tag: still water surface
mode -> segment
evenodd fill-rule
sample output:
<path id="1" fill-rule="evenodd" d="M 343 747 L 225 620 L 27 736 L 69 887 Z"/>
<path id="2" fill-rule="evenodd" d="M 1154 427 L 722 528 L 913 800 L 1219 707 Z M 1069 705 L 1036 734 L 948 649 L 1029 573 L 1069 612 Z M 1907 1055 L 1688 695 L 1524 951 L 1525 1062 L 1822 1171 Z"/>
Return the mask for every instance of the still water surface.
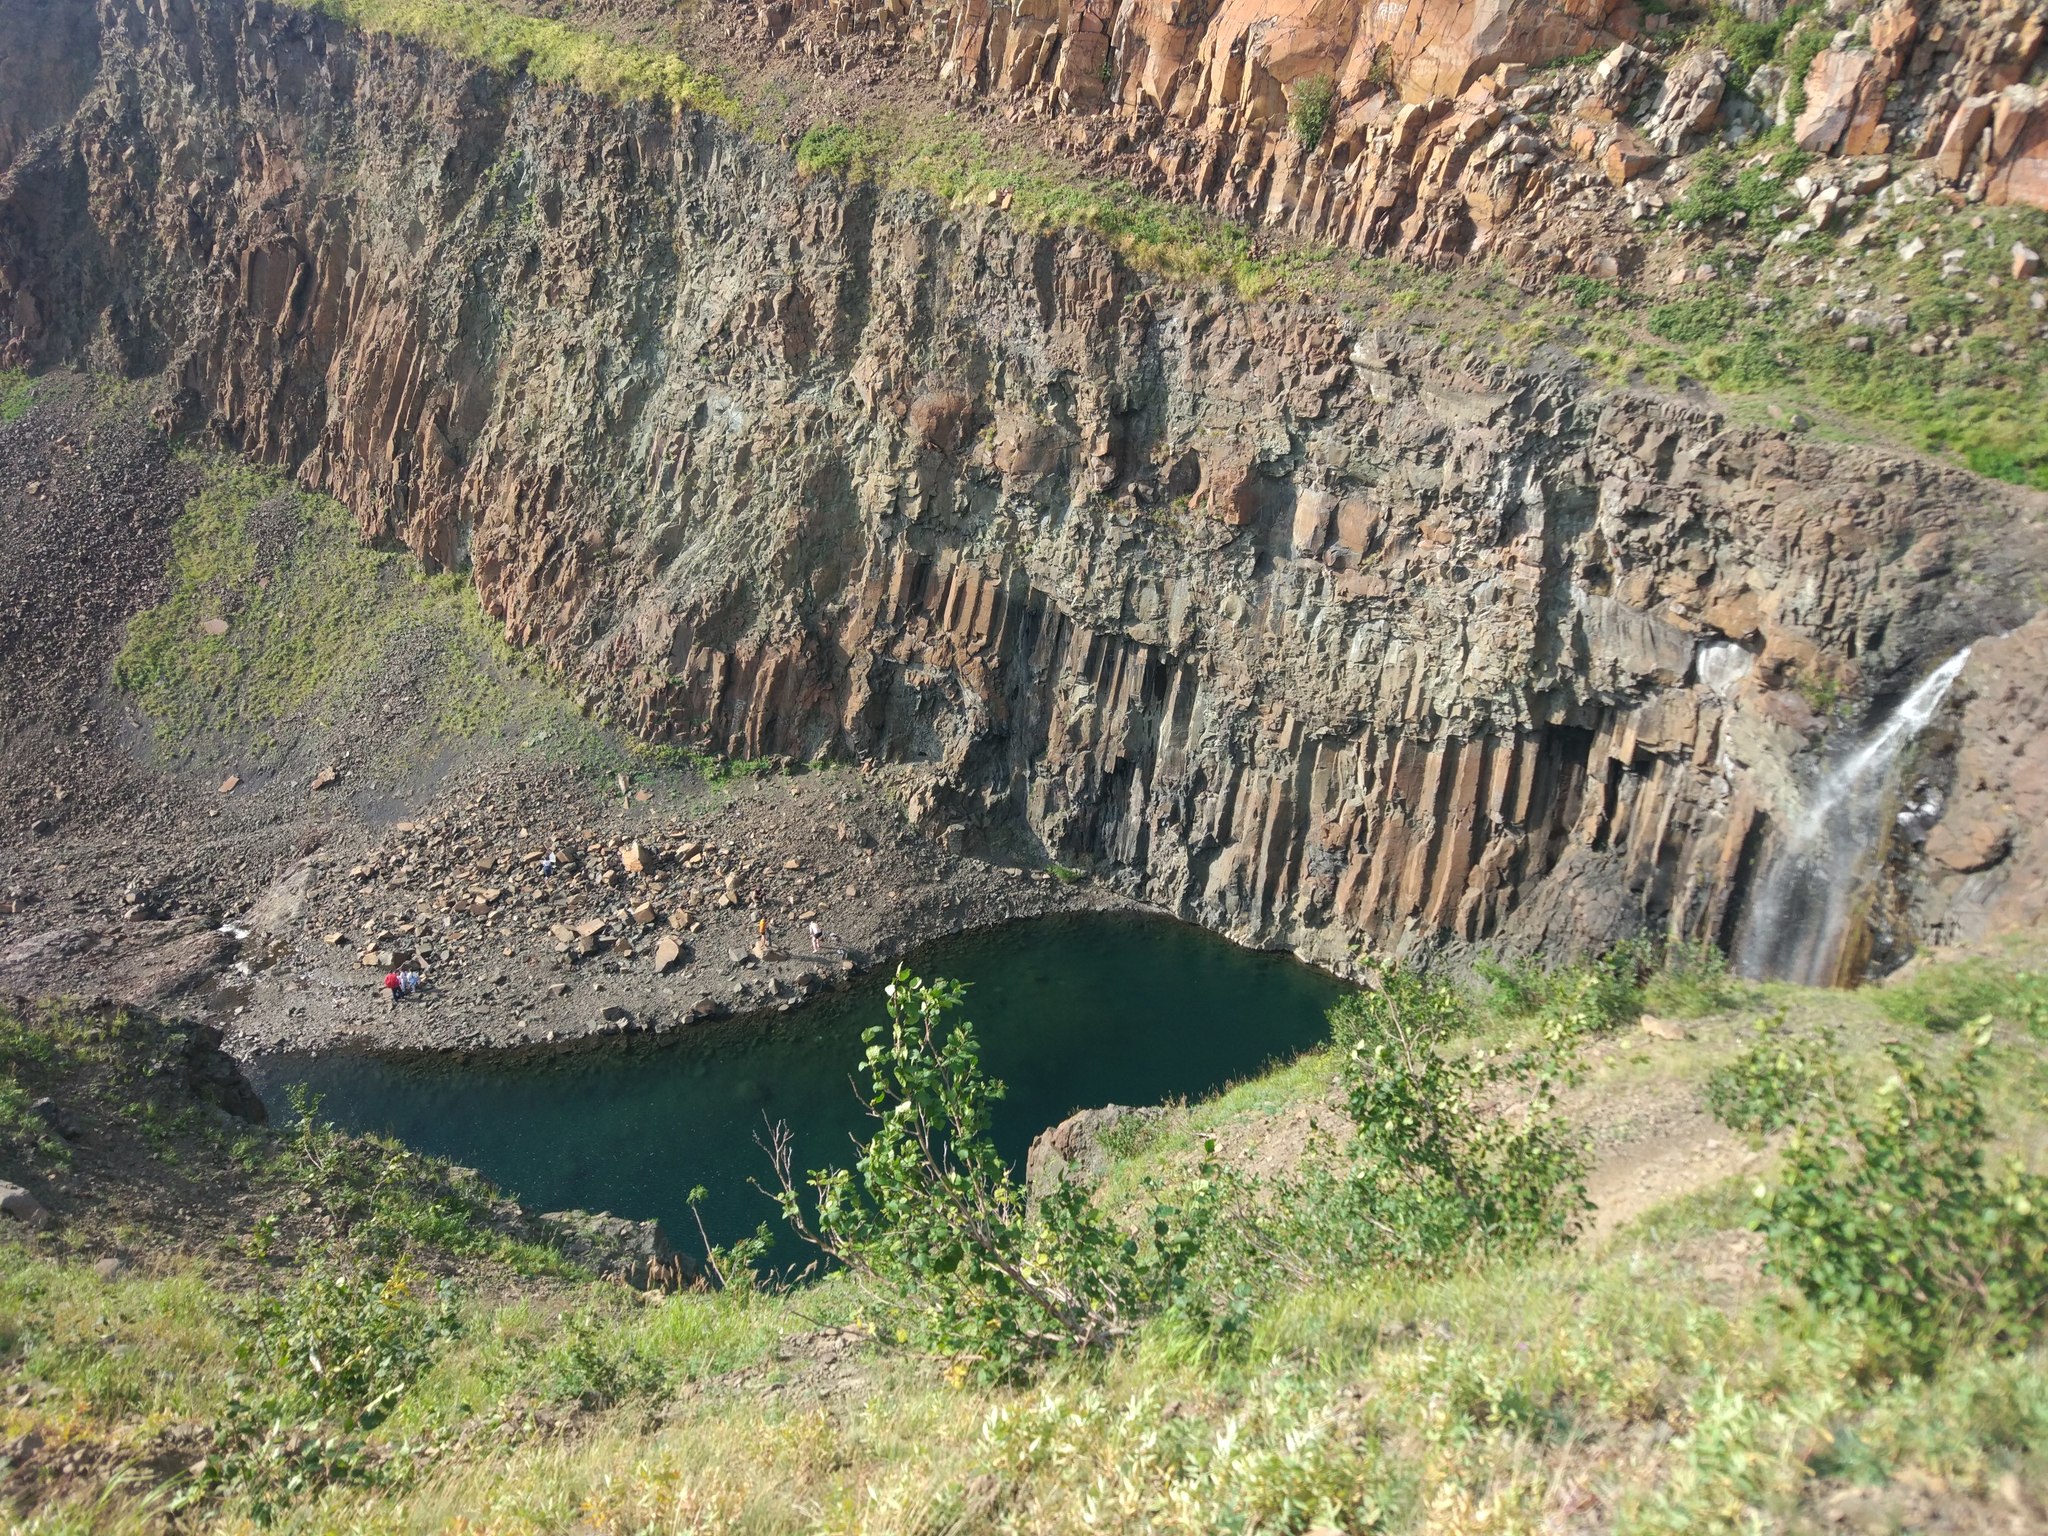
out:
<path id="1" fill-rule="evenodd" d="M 775 1213 L 748 1180 L 768 1181 L 767 1159 L 755 1141 L 767 1119 L 791 1124 L 799 1170 L 851 1160 L 850 1136 L 868 1125 L 853 1079 L 862 1029 L 884 1020 L 880 970 L 851 987 L 780 1016 L 699 1028 L 684 1036 L 642 1038 L 544 1054 L 388 1059 L 341 1053 L 263 1058 L 250 1071 L 267 1103 L 281 1114 L 288 1084 L 303 1083 L 323 1099 L 323 1116 L 353 1130 L 392 1133 L 416 1148 L 467 1164 L 538 1209 L 581 1208 L 662 1219 L 679 1246 L 696 1246 L 685 1196 L 694 1184 L 708 1189 L 703 1215 L 714 1241 L 732 1241 Z M 1019 1165 L 1033 1135 L 1081 1107 L 1202 1096 L 1323 1039 L 1325 1013 L 1343 984 L 1283 956 L 1245 950 L 1190 926 L 1155 917 L 1092 913 L 1041 919 L 936 943 L 911 957 L 912 972 L 970 982 L 964 1015 L 976 1024 L 986 1068 L 1008 1086 L 992 1128 L 1000 1150 Z M 778 1259 L 799 1257 L 779 1244 Z"/>

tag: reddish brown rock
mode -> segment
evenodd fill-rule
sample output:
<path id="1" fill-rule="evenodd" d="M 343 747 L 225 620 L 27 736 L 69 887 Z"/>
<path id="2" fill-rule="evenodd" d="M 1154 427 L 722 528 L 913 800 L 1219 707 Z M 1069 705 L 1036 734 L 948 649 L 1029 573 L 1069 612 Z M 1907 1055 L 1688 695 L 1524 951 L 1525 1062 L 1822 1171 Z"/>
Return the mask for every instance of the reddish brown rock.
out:
<path id="1" fill-rule="evenodd" d="M 1612 137 L 1602 154 L 1601 167 L 1610 182 L 1618 186 L 1654 170 L 1662 163 L 1662 157 L 1630 129 L 1622 128 Z"/>
<path id="2" fill-rule="evenodd" d="M 1826 50 L 1814 58 L 1805 81 L 1807 104 L 1794 125 L 1793 136 L 1799 147 L 1816 153 L 1853 155 L 1871 152 L 1885 102 L 1885 78 L 1875 54 L 1866 49 Z"/>
<path id="3" fill-rule="evenodd" d="M 1918 921 L 1962 943 L 2048 921 L 2048 878 L 2040 864 L 2048 845 L 2048 650 L 2048 614 L 2042 614 L 2009 633 L 1978 643 L 1953 691 L 1949 706 L 1958 728 L 1946 806 L 1925 840 L 1929 883 L 1913 905 Z"/>

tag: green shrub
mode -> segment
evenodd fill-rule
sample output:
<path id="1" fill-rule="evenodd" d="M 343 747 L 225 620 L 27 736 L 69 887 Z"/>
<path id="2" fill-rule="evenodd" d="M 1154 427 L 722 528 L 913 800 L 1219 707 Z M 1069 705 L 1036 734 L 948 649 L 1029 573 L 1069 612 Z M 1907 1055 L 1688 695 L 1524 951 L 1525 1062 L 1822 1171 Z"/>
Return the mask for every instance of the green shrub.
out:
<path id="1" fill-rule="evenodd" d="M 1651 307 L 1647 322 L 1648 329 L 1660 338 L 1682 345 L 1696 345 L 1723 340 L 1735 326 L 1742 312 L 1734 296 L 1723 293 L 1713 293 L 1699 297 L 1674 300 Z"/>
<path id="2" fill-rule="evenodd" d="M 1838 1053 L 1838 1038 L 1829 1030 L 1810 1038 L 1792 1036 L 1781 1012 L 1757 1023 L 1754 1041 L 1736 1056 L 1711 1072 L 1703 1093 L 1710 1112 L 1732 1129 L 1756 1133 L 1772 1133 L 1791 1125 L 1823 1082 L 1827 1066 Z"/>
<path id="3" fill-rule="evenodd" d="M 1568 1054 L 1550 1050 L 1510 1054 L 1446 1048 L 1470 1027 L 1469 1011 L 1450 993 L 1391 970 L 1383 976 L 1377 1004 L 1357 1013 L 1344 1076 L 1348 1113 L 1354 1127 L 1340 1198 L 1310 1204 L 1318 1220 L 1335 1226 L 1339 1246 L 1382 1262 L 1433 1265 L 1570 1238 L 1588 1208 L 1584 1190 L 1585 1154 L 1581 1140 L 1555 1111 L 1555 1082 L 1570 1070 Z M 1489 1113 L 1482 1106 L 1510 1095 L 1522 1103 L 1517 1114 Z"/>
<path id="4" fill-rule="evenodd" d="M 878 148 L 871 134 L 851 126 L 837 123 L 815 125 L 805 131 L 798 143 L 795 154 L 795 163 L 800 173 L 807 175 L 826 173 L 845 177 L 865 173 Z"/>
<path id="5" fill-rule="evenodd" d="M 1332 1045 L 1347 1054 L 1361 1043 L 1382 1040 L 1393 1030 L 1440 1040 L 1452 1038 L 1468 1029 L 1472 1022 L 1470 1005 L 1455 989 L 1409 968 L 1390 965 L 1383 967 L 1373 985 L 1345 995 L 1328 1012 Z"/>
<path id="6" fill-rule="evenodd" d="M 371 1447 L 364 1437 L 392 1414 L 402 1397 L 433 1363 L 441 1343 L 455 1331 L 454 1295 L 406 1265 L 350 1272 L 316 1259 L 287 1291 L 263 1296 L 243 1310 L 245 1384 L 231 1399 L 210 1451 L 176 1502 L 185 1505 L 230 1490 L 247 1498 L 259 1523 L 268 1524 L 284 1505 L 330 1484 L 381 1484 L 401 1479 L 405 1459 Z"/>
<path id="7" fill-rule="evenodd" d="M 12 425 L 26 415 L 34 400 L 35 386 L 25 373 L 18 370 L 0 370 L 0 426 Z"/>
<path id="8" fill-rule="evenodd" d="M 1153 1298 L 1134 1243 L 1069 1184 L 1040 1200 L 1034 1213 L 989 1136 L 990 1110 L 1003 1088 L 983 1073 L 972 1024 L 947 1022 L 965 995 L 962 983 L 940 979 L 928 984 L 901 969 L 887 988 L 888 1024 L 863 1034 L 868 1107 L 877 1125 L 852 1168 L 815 1171 L 807 1179 L 816 1214 L 808 1213 L 791 1168 L 787 1129 L 778 1127 L 773 1148 L 783 1214 L 798 1235 L 859 1277 L 884 1321 L 883 1336 L 953 1358 L 958 1371 L 997 1380 L 1056 1353 L 1101 1350 L 1129 1332 Z"/>
<path id="9" fill-rule="evenodd" d="M 1743 985 L 1728 974 L 1726 957 L 1716 945 L 1703 941 L 1697 944 L 1678 943 L 1667 948 L 1661 966 L 1649 975 L 1642 992 L 1642 1008 L 1648 1012 L 1673 1018 L 1693 1018 L 1724 1012 L 1740 1005 L 1747 993 Z"/>
<path id="10" fill-rule="evenodd" d="M 1681 195 L 1671 206 L 1671 216 L 1678 221 L 1696 224 L 1721 221 L 1741 209 L 1730 181 L 1728 156 L 1717 145 L 1700 151 L 1693 159 L 1692 172 Z"/>
<path id="11" fill-rule="evenodd" d="M 1825 16 L 1809 19 L 1803 17 L 1791 23 L 1788 37 L 1782 45 L 1784 66 L 1789 77 L 1785 97 L 1785 111 L 1788 119 L 1796 119 L 1804 110 L 1807 103 L 1805 81 L 1814 59 L 1830 45 L 1834 29 Z"/>
<path id="12" fill-rule="evenodd" d="M 301 1191 L 306 1204 L 324 1211 L 353 1250 L 383 1263 L 436 1255 L 498 1259 L 524 1274 L 574 1275 L 581 1272 L 553 1247 L 508 1236 L 495 1219 L 503 1199 L 495 1188 L 469 1170 L 458 1170 L 385 1137 L 348 1135 L 320 1118 L 320 1103 L 295 1084 L 286 1092 L 296 1124 L 283 1156 L 282 1171 Z"/>
<path id="13" fill-rule="evenodd" d="M 1599 959 L 1545 970 L 1533 959 L 1506 966 L 1481 959 L 1474 967 L 1491 986 L 1490 1011 L 1504 1019 L 1541 1019 L 1547 1036 L 1553 1038 L 1604 1033 L 1633 1021 L 1642 1011 L 1644 978 L 1649 969 L 1650 946 L 1639 940 L 1620 944 Z"/>
<path id="14" fill-rule="evenodd" d="M 557 1400 L 574 1401 L 589 1409 L 605 1408 L 636 1396 L 657 1397 L 667 1385 L 668 1375 L 660 1359 L 639 1348 L 637 1340 L 614 1323 L 586 1309 L 562 1317 L 560 1333 L 543 1360 L 548 1395 Z"/>
<path id="15" fill-rule="evenodd" d="M 1565 274 L 1556 280 L 1557 288 L 1569 297 L 1577 308 L 1590 310 L 1600 307 L 1603 302 L 1610 299 L 1626 299 L 1626 292 L 1618 284 L 1579 274 Z"/>
<path id="16" fill-rule="evenodd" d="M 2016 1159 L 1987 1176 L 1983 1151 L 1989 1132 L 1981 1091 L 1989 1073 L 1985 1031 L 1941 1064 L 1894 1043 L 1884 1049 L 1892 1072 L 1866 1103 L 1851 1101 L 1838 1074 L 1828 1073 L 1799 1110 L 1784 1150 L 1780 1184 L 1760 1191 L 1759 1225 L 1767 1240 L 1769 1270 L 1794 1283 L 1815 1306 L 1857 1314 L 1911 1363 L 1928 1368 L 1963 1334 L 1977 1334 L 2002 1347 L 2022 1347 L 2037 1335 L 2048 1307 L 2048 1178 L 2026 1171 Z"/>
<path id="17" fill-rule="evenodd" d="M 1322 73 L 1305 80 L 1296 86 L 1290 102 L 1290 121 L 1295 138 L 1305 150 L 1314 150 L 1321 144 L 1333 117 L 1336 99 L 1335 82 L 1330 74 Z"/>

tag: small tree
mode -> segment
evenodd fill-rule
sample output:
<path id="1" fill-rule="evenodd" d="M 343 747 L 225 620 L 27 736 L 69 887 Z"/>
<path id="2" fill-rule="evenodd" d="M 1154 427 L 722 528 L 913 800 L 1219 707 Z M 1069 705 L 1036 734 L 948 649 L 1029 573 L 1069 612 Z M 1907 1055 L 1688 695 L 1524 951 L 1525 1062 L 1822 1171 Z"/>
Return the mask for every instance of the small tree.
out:
<path id="1" fill-rule="evenodd" d="M 866 1281 L 894 1339 L 953 1357 L 963 1370 L 1000 1377 L 1057 1352 L 1099 1350 L 1129 1331 L 1151 1300 L 1153 1285 L 1139 1261 L 1137 1245 L 1091 1206 L 1083 1192 L 1064 1184 L 1031 1209 L 989 1135 L 990 1110 L 1003 1088 L 982 1071 L 972 1024 L 947 1022 L 964 997 L 963 984 L 942 979 L 927 983 L 900 969 L 886 990 L 889 1023 L 864 1034 L 868 1110 L 877 1124 L 852 1167 L 812 1172 L 805 1180 L 816 1208 L 813 1217 L 793 1175 L 788 1129 L 777 1126 L 772 1146 L 782 1212 L 798 1235 Z"/>
<path id="2" fill-rule="evenodd" d="M 1569 1036 L 1533 1051 L 1508 1054 L 1445 1048 L 1469 1023 L 1469 1011 L 1456 991 L 1391 968 L 1339 1021 L 1339 1036 L 1350 1035 L 1345 1077 L 1349 1114 L 1355 1128 L 1348 1172 L 1350 1204 L 1376 1258 L 1421 1264 L 1569 1239 L 1586 1213 L 1584 1145 L 1555 1110 L 1555 1082 L 1572 1068 Z M 1522 1091 L 1529 1096 L 1518 1114 L 1506 1113 L 1499 1100 Z"/>

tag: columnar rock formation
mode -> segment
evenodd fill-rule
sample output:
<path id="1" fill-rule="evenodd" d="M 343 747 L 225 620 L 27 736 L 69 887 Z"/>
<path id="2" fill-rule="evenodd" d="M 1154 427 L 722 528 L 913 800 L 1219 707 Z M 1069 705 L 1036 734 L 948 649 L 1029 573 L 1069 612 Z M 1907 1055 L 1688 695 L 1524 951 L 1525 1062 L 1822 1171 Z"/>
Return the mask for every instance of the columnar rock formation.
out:
<path id="1" fill-rule="evenodd" d="M 919 765 L 914 810 L 998 847 L 1025 842 L 1223 931 L 1340 963 L 1360 945 L 1592 943 L 1637 929 L 1724 936 L 1794 759 L 1821 729 L 1809 699 L 1894 693 L 1959 644 L 2027 619 L 2043 554 L 2040 500 L 1900 455 L 1732 428 L 1704 408 L 1587 390 L 1569 371 L 1479 363 L 1314 306 L 1238 306 L 1140 279 L 1092 239 L 1023 234 L 990 209 L 956 219 L 922 198 L 797 176 L 785 158 L 693 113 L 606 104 L 261 3 L 109 0 L 99 81 L 69 124 L 0 170 L 0 362 L 82 359 L 170 380 L 168 417 L 288 466 L 433 564 L 470 570 L 486 607 L 608 710 L 649 735 L 739 754 L 828 754 Z"/>
<path id="2" fill-rule="evenodd" d="M 1746 97 L 1729 86 L 1730 60 L 1707 44 L 1664 58 L 1639 48 L 1663 22 L 1627 0 L 1404 0 L 1162 5 L 1156 0 L 944 0 L 781 0 L 758 7 L 771 31 L 819 17 L 849 39 L 881 32 L 920 44 L 938 81 L 960 96 L 1005 99 L 1024 112 L 1111 118 L 1076 130 L 1076 138 L 1125 156 L 1124 169 L 1182 197 L 1333 243 L 1445 259 L 1476 255 L 1603 276 L 1632 267 L 1636 254 L 1621 188 L 1726 127 L 1747 134 L 1784 111 L 1782 69 L 1759 70 Z M 1848 157 L 1907 149 L 1947 181 L 1996 201 L 2048 206 L 2048 110 L 2038 78 L 2047 23 L 2034 0 L 1885 0 L 1866 21 L 1844 27 L 1806 72 L 1796 135 L 1803 148 Z M 1530 71 L 1592 50 L 1606 54 L 1597 70 Z M 1328 99 L 1328 111 L 1301 112 L 1309 98 Z M 1316 142 L 1301 141 L 1301 122 L 1316 124 Z"/>

